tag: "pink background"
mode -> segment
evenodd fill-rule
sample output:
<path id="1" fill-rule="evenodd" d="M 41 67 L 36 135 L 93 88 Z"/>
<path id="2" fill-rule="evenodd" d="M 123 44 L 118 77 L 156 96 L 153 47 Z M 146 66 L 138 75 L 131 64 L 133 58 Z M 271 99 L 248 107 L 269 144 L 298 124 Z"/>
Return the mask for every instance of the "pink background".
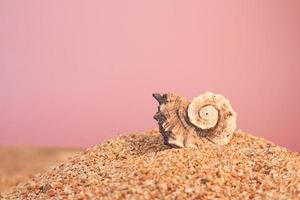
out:
<path id="1" fill-rule="evenodd" d="M 238 115 L 238 127 L 255 135 L 264 137 L 276 143 L 300 152 L 300 78 L 300 0 L 244 1 L 240 0 L 232 1 L 137 1 L 80 1 L 70 0 L 26 1 L 0 0 L 0 145 L 24 144 L 55 146 L 89 146 L 114 137 L 121 132 L 140 131 L 158 127 L 152 117 L 157 108 L 157 103 L 151 96 L 152 92 L 172 91 L 190 98 L 207 91 L 213 91 L 224 95 L 231 100 L 232 104 Z"/>

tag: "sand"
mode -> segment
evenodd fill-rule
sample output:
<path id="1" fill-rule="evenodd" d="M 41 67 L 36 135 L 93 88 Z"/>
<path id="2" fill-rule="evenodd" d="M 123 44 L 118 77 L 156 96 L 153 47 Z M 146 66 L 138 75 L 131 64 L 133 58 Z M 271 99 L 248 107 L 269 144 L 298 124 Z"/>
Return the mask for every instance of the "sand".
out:
<path id="1" fill-rule="evenodd" d="M 43 172 L 51 166 L 56 165 L 64 161 L 68 158 L 73 156 L 82 150 L 81 149 L 59 148 L 51 148 L 24 146 L 16 146 L 12 147 L 0 147 L 0 192 L 5 190 L 10 187 L 15 186 L 19 183 L 23 181 L 27 180 L 33 177 L 36 173 Z"/>
<path id="2" fill-rule="evenodd" d="M 281 147 L 277 146 L 262 138 L 255 137 L 247 133 L 237 132 L 230 143 L 222 147 L 214 147 L 210 144 L 204 145 L 200 149 L 184 148 L 180 149 L 167 147 L 163 144 L 162 139 L 157 130 L 144 133 L 133 133 L 127 136 L 120 136 L 115 139 L 93 147 L 77 155 L 68 161 L 53 168 L 44 173 L 36 175 L 33 179 L 21 184 L 2 194 L 2 199 L 124 199 L 300 199 L 300 154 Z"/>

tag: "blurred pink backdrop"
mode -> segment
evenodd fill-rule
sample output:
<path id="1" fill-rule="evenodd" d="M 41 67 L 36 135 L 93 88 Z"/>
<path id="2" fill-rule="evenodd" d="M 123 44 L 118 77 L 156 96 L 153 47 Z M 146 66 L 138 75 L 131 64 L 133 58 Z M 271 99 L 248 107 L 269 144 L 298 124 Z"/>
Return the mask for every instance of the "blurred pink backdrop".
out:
<path id="1" fill-rule="evenodd" d="M 90 146 L 114 137 L 120 132 L 141 131 L 157 127 L 152 117 L 157 109 L 157 102 L 150 96 L 154 92 L 175 92 L 191 98 L 207 91 L 211 91 L 222 94 L 229 98 L 238 115 L 238 125 L 240 129 L 268 139 L 278 144 L 300 152 L 300 32 L 300 0 L 246 1 L 241 0 L 231 1 L 138 1 L 82 1 L 68 0 L 28 1 L 0 0 L 0 145 L 26 144 L 52 146 Z"/>

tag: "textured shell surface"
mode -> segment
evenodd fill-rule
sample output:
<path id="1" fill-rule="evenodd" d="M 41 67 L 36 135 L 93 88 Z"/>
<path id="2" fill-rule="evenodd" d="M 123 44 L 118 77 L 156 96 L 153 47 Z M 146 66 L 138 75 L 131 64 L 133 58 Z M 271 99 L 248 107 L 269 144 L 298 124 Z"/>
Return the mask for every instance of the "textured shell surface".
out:
<path id="1" fill-rule="evenodd" d="M 154 115 L 154 119 L 157 120 L 159 126 L 159 130 L 163 137 L 165 144 L 176 147 L 197 147 L 206 142 L 210 142 L 216 145 L 224 145 L 228 143 L 234 134 L 236 127 L 236 121 L 237 115 L 226 98 L 221 95 L 210 92 L 206 92 L 193 99 L 191 102 L 181 96 L 172 93 L 160 94 L 154 93 L 153 97 L 157 100 L 159 104 L 157 113 Z"/>

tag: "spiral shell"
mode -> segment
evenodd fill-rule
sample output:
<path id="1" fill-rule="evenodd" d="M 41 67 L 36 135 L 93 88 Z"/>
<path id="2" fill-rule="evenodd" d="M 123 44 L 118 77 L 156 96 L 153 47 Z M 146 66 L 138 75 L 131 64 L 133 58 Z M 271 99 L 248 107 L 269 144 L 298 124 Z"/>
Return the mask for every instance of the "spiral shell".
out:
<path id="1" fill-rule="evenodd" d="M 183 97 L 170 93 L 161 95 L 159 94 L 152 94 L 159 103 L 158 111 L 154 117 L 158 122 L 160 131 L 164 139 L 165 144 L 178 147 L 196 147 L 207 141 L 211 142 L 217 145 L 224 145 L 228 143 L 232 137 L 236 128 L 236 120 L 237 116 L 230 104 L 228 100 L 221 95 L 211 93 L 210 91 L 195 98 L 190 102 Z"/>

